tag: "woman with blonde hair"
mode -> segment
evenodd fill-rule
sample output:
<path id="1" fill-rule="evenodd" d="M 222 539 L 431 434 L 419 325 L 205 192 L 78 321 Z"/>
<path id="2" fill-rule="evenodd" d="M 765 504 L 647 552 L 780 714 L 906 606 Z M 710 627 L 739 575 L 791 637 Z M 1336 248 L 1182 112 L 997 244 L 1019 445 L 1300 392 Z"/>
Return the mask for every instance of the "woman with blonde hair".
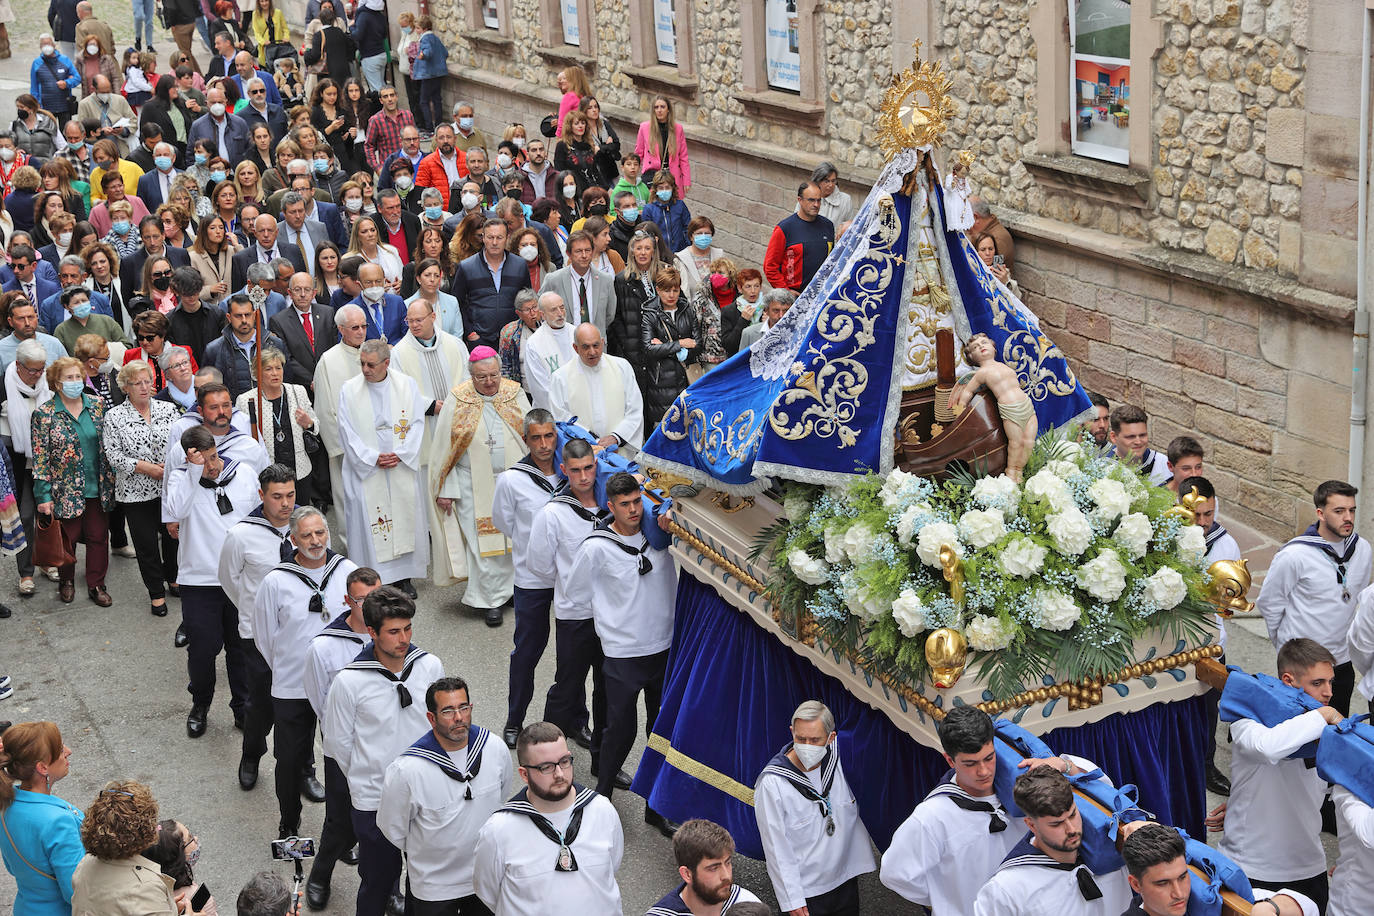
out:
<path id="1" fill-rule="evenodd" d="M 200 295 L 203 305 L 219 305 L 231 292 L 229 285 L 232 274 L 232 256 L 238 249 L 236 238 L 223 218 L 218 215 L 213 215 L 202 222 L 189 253 L 190 265 L 198 269 L 205 284 Z"/>
<path id="2" fill-rule="evenodd" d="M 677 123 L 670 100 L 663 96 L 655 96 L 652 105 L 652 117 L 640 124 L 636 142 L 635 152 L 641 157 L 643 175 L 651 175 L 663 169 L 671 172 L 680 195 L 686 196 L 691 184 L 691 172 L 684 132 L 681 124 Z"/>
<path id="3" fill-rule="evenodd" d="M 261 204 L 265 202 L 268 194 L 257 167 L 251 160 L 242 160 L 234 168 L 234 175 L 233 182 L 242 200 L 247 201 L 254 201 Z"/>
<path id="4" fill-rule="evenodd" d="M 398 250 L 391 244 L 381 241 L 381 218 L 359 219 L 352 227 L 349 248 L 344 252 L 345 257 L 356 254 L 364 258 L 367 262 L 381 266 L 388 285 L 388 291 L 394 292 L 399 286 L 403 271 L 403 265 Z"/>
<path id="5" fill-rule="evenodd" d="M 72 912 L 111 916 L 178 916 L 173 879 L 162 874 L 159 865 L 141 854 L 156 842 L 158 830 L 158 806 L 148 786 L 132 781 L 113 781 L 106 784 L 88 808 L 81 826 L 81 840 L 87 852 L 73 875 Z"/>
<path id="6" fill-rule="evenodd" d="M 312 463 L 305 446 L 304 431 L 318 432 L 317 418 L 308 393 L 303 385 L 284 383 L 286 358 L 283 351 L 267 345 L 262 351 L 260 377 L 256 363 L 250 367 L 255 382 L 261 381 L 261 417 L 258 416 L 258 391 L 253 387 L 239 396 L 234 407 L 250 417 L 250 423 L 256 423 L 270 460 L 291 469 L 296 477 L 296 500 L 298 505 L 310 505 L 313 493 L 311 477 Z"/>
<path id="7" fill-rule="evenodd" d="M 556 84 L 562 95 L 557 116 L 557 127 L 554 136 L 561 136 L 565 119 L 568 113 L 577 108 L 582 98 L 593 95 L 586 71 L 579 65 L 570 65 L 556 75 Z"/>
<path id="8" fill-rule="evenodd" d="M 5 730 L 0 755 L 0 824 L 0 856 L 18 886 L 12 912 L 37 916 L 69 916 L 72 912 L 73 874 L 82 858 L 81 829 L 83 814 L 69 803 L 53 795 L 52 785 L 69 774 L 71 753 L 54 722 L 43 721 L 18 723 Z"/>

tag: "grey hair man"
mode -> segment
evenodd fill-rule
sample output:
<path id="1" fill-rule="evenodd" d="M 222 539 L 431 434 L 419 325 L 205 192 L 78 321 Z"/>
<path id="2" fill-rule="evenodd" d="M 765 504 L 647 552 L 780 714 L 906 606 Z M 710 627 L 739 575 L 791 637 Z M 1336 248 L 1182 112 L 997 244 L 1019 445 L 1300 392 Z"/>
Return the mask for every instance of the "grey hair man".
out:
<path id="1" fill-rule="evenodd" d="M 784 316 L 796 299 L 796 293 L 786 289 L 773 289 L 762 295 L 760 300 L 761 308 L 760 313 L 762 320 L 754 323 L 745 328 L 741 336 L 740 349 L 748 349 Z"/>
<path id="2" fill-rule="evenodd" d="M 341 518 L 344 505 L 342 482 L 343 443 L 340 438 L 338 414 L 340 392 L 346 383 L 361 373 L 359 348 L 366 338 L 367 324 L 365 314 L 359 306 L 349 304 L 340 308 L 333 314 L 340 341 L 321 355 L 315 367 L 314 378 L 315 403 L 321 438 L 328 456 L 332 502 Z M 335 547 L 342 553 L 348 553 L 344 527 L 336 523 Z"/>

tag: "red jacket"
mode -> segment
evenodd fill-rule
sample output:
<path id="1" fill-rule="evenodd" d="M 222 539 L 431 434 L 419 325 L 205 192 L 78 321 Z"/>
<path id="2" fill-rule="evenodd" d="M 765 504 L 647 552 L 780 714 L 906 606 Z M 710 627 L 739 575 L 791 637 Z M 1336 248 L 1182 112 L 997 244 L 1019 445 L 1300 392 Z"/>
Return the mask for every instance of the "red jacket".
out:
<path id="1" fill-rule="evenodd" d="M 443 197 L 445 211 L 449 210 L 450 184 L 438 150 L 421 158 L 415 177 L 416 187 L 428 187 L 438 189 Z M 467 179 L 469 172 L 466 163 L 466 157 L 463 150 L 455 148 L 457 167 L 460 179 Z"/>

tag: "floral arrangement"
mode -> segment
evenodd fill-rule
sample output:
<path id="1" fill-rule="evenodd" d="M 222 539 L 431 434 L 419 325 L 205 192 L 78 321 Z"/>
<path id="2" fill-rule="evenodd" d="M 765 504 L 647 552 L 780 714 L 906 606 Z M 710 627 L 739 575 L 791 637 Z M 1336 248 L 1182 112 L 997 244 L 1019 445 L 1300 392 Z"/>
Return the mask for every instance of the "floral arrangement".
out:
<path id="1" fill-rule="evenodd" d="M 1133 640 L 1151 630 L 1199 644 L 1207 641 L 1212 611 L 1205 598 L 1203 530 L 1168 511 L 1176 502 L 1170 490 L 1149 486 L 1136 471 L 1113 458 L 1091 454 L 1061 432 L 1042 435 L 1025 469 L 1024 486 L 1004 476 L 975 478 L 964 473 L 940 484 L 896 469 L 884 477 L 872 474 L 840 489 L 790 484 L 784 495 L 784 520 L 761 535 L 758 553 L 771 552 L 777 572 L 769 599 L 812 617 L 839 646 L 905 681 L 920 682 L 929 676 L 923 645 L 930 631 L 947 626 L 964 634 L 971 662 L 996 700 L 1040 684 L 1045 674 L 1073 681 L 1108 673 L 1134 661 Z"/>

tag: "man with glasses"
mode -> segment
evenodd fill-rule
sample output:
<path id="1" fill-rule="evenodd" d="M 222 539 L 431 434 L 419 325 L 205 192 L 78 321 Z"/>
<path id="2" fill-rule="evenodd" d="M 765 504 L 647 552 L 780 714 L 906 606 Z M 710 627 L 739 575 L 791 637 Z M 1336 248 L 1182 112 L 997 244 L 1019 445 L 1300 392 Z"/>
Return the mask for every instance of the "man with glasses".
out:
<path id="1" fill-rule="evenodd" d="M 621 897 L 615 875 L 622 861 L 624 838 L 619 816 L 610 801 L 589 788 L 573 792 L 573 758 L 561 729 L 549 722 L 539 722 L 526 727 L 519 735 L 516 748 L 519 775 L 526 785 L 512 800 L 492 814 L 478 834 L 474 857 L 474 891 L 489 910 L 504 913 L 621 913 Z"/>
<path id="2" fill-rule="evenodd" d="M 764 271 L 770 285 L 776 289 L 787 289 L 800 293 L 818 270 L 833 247 L 835 239 L 834 225 L 827 219 L 819 215 L 823 193 L 818 184 L 808 181 L 799 187 L 797 197 L 797 212 L 790 214 L 776 225 L 768 244 L 764 261 Z"/>
<path id="3" fill-rule="evenodd" d="M 250 132 L 256 123 L 264 123 L 269 129 L 274 147 L 287 132 L 287 120 L 285 112 L 279 101 L 275 103 L 269 100 L 265 81 L 260 77 L 254 76 L 246 81 L 248 105 L 238 111 L 239 115 L 249 126 Z"/>
<path id="4" fill-rule="evenodd" d="M 384 85 L 377 94 L 383 108 L 370 118 L 367 126 L 364 152 L 368 166 L 380 173 L 384 172 L 382 166 L 390 157 L 401 149 L 403 129 L 407 127 L 415 128 L 414 116 L 410 111 L 399 108 L 397 91 L 394 86 Z"/>
<path id="5" fill-rule="evenodd" d="M 20 344 L 28 340 L 35 340 L 46 353 L 46 366 L 58 358 L 66 355 L 65 350 L 56 338 L 40 330 L 38 312 L 28 300 L 16 297 L 10 301 L 8 308 L 2 311 L 3 323 L 11 329 L 9 334 L 0 339 L 0 372 L 4 372 L 15 359 L 16 352 Z M 60 293 L 57 305 L 60 311 Z"/>
<path id="6" fill-rule="evenodd" d="M 329 690 L 324 728 L 324 750 L 347 776 L 352 806 L 352 821 L 359 845 L 357 916 L 381 916 L 396 892 L 401 870 L 401 855 L 381 831 L 376 818 L 386 768 L 429 726 L 420 700 L 429 686 L 445 674 L 441 660 L 412 644 L 412 621 L 416 610 L 414 601 L 398 588 L 384 586 L 370 593 L 363 603 L 362 614 L 373 643 L 340 671 Z M 404 902 L 396 899 L 391 906 L 397 912 L 403 910 Z"/>
<path id="7" fill-rule="evenodd" d="M 460 677 L 447 677 L 431 683 L 426 692 L 427 718 L 432 728 L 401 753 L 386 770 L 377 815 L 378 828 L 405 856 L 407 867 L 407 911 L 419 916 L 436 916 L 440 913 L 474 916 L 490 913 L 475 895 L 473 885 L 473 852 L 479 830 L 510 794 L 515 776 L 508 751 L 484 729 L 474 724 L 468 684 Z"/>
<path id="8" fill-rule="evenodd" d="M 343 474 L 342 465 L 343 447 L 340 437 L 338 418 L 339 395 L 345 383 L 361 374 L 360 347 L 367 337 L 367 321 L 363 310 L 355 305 L 345 305 L 334 312 L 334 321 L 339 338 L 338 342 L 320 357 L 314 372 L 314 392 L 320 435 L 328 455 L 331 501 L 341 515 L 345 504 L 342 491 Z M 338 551 L 347 553 L 346 539 L 340 525 L 336 527 L 335 541 Z"/>
<path id="9" fill-rule="evenodd" d="M 418 129 L 412 125 L 400 128 L 400 148 L 387 156 L 378 171 L 377 186 L 378 190 L 396 187 L 392 174 L 392 168 L 397 161 L 403 159 L 410 163 L 412 176 L 417 173 L 420 165 L 426 157 L 421 147 L 421 138 Z"/>
<path id="10" fill-rule="evenodd" d="M 307 698 L 320 723 L 324 725 L 330 688 L 339 671 L 349 664 L 370 641 L 362 610 L 365 598 L 382 585 L 379 575 L 370 567 L 358 567 L 347 575 L 345 598 L 347 609 L 326 626 L 311 642 L 306 651 L 303 684 Z M 326 753 L 324 757 L 325 789 L 325 816 L 318 847 L 306 887 L 306 900 L 312 910 L 321 910 L 328 904 L 333 867 L 341 859 L 351 865 L 357 865 L 357 853 L 351 853 L 356 841 L 351 819 L 351 802 L 347 780 L 337 762 Z"/>
<path id="11" fill-rule="evenodd" d="M 60 294 L 62 287 L 54 280 L 47 279 L 40 275 L 37 252 L 28 244 L 13 244 L 9 250 L 11 275 L 0 287 L 3 292 L 18 292 L 41 314 L 41 305 L 55 294 Z M 51 331 L 66 318 L 62 316 L 53 324 L 47 326 Z"/>
<path id="12" fill-rule="evenodd" d="M 296 272 L 288 280 L 288 295 L 291 307 L 280 311 L 269 320 L 269 327 L 284 343 L 287 349 L 286 381 L 303 385 L 313 392 L 315 370 L 321 356 L 338 342 L 338 331 L 333 320 L 335 310 L 314 301 L 316 290 L 310 273 Z"/>

